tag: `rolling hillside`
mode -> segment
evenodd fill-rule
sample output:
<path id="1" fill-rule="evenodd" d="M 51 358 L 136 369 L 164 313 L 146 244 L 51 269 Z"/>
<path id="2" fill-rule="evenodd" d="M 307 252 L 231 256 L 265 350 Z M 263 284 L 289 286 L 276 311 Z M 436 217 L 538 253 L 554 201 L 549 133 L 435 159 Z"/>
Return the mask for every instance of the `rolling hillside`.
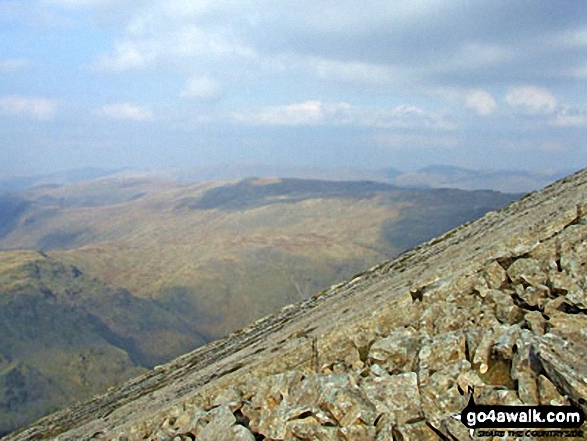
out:
<path id="1" fill-rule="evenodd" d="M 104 179 L 71 186 L 34 189 L 19 195 L 20 201 L 11 200 L 14 215 L 5 222 L 0 248 L 42 250 L 55 259 L 73 265 L 115 287 L 121 287 L 142 298 L 156 299 L 171 312 L 189 320 L 195 317 L 197 330 L 210 339 L 218 338 L 286 304 L 305 299 L 314 292 L 346 278 L 454 227 L 505 205 L 515 197 L 490 191 L 429 190 L 401 189 L 381 183 L 312 181 L 292 179 L 252 179 L 234 182 L 196 185 L 182 185 L 164 181 Z"/>

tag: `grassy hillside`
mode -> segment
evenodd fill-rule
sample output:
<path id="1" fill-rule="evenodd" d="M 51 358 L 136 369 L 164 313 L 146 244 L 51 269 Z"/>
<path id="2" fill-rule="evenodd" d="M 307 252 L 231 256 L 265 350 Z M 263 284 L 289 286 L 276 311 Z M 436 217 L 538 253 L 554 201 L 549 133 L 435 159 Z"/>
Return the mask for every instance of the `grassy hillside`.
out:
<path id="1" fill-rule="evenodd" d="M 75 401 L 85 399 L 133 376 L 179 353 L 190 346 L 194 348 L 205 342 L 190 324 L 172 315 L 151 300 L 137 298 L 122 289 L 113 290 L 99 280 L 85 276 L 78 268 L 65 265 L 36 252 L 0 252 L 0 433 L 8 431 L 53 410 Z"/>
<path id="2" fill-rule="evenodd" d="M 249 179 L 236 182 L 181 186 L 172 182 L 132 179 L 103 179 L 98 181 L 62 187 L 33 189 L 18 196 L 30 205 L 11 222 L 12 228 L 0 241 L 0 248 L 43 249 L 51 256 L 101 279 L 113 287 L 121 287 L 139 297 L 153 299 L 170 312 L 192 322 L 198 333 L 211 339 L 220 337 L 286 304 L 300 300 L 332 284 L 343 280 L 380 261 L 509 202 L 514 196 L 490 191 L 478 191 L 401 189 L 385 184 L 369 182 L 337 182 L 288 179 Z"/>

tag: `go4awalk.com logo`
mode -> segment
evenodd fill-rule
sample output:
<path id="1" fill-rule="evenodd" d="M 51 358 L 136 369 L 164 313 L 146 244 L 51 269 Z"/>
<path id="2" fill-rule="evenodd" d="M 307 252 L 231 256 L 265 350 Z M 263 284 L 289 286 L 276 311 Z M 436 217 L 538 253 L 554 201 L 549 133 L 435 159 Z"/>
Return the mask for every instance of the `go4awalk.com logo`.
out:
<path id="1" fill-rule="evenodd" d="M 583 438 L 583 432 L 579 429 L 585 421 L 585 416 L 581 408 L 574 406 L 517 406 L 495 405 L 476 405 L 472 392 L 468 404 L 460 414 L 455 415 L 470 431 L 471 439 L 474 434 L 479 437 L 501 437 L 508 436 L 537 438 L 554 437 L 570 437 Z"/>

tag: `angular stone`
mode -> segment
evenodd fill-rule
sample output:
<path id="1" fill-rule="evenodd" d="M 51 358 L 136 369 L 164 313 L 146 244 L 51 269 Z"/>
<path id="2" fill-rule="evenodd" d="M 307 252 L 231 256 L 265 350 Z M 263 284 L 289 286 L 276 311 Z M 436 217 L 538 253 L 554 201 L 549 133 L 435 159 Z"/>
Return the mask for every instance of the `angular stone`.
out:
<path id="1" fill-rule="evenodd" d="M 395 373 L 408 372 L 413 370 L 415 362 L 419 349 L 419 335 L 417 331 L 411 328 L 400 328 L 395 330 L 387 337 L 374 342 L 369 351 L 369 359 L 385 368 L 390 373 Z"/>
<path id="2" fill-rule="evenodd" d="M 427 425 L 425 421 L 417 422 L 416 423 L 398 426 L 394 429 L 402 438 L 397 439 L 420 441 L 437 441 L 439 438 L 437 434 Z"/>
<path id="3" fill-rule="evenodd" d="M 433 373 L 425 384 L 420 386 L 420 392 L 424 414 L 428 422 L 432 424 L 435 428 L 441 428 L 443 420 L 452 414 L 460 412 L 467 404 L 466 398 L 462 392 L 467 392 L 459 389 L 459 378 L 463 378 L 466 373 L 471 371 L 471 364 L 466 360 L 462 360 L 446 366 L 441 370 Z"/>
<path id="4" fill-rule="evenodd" d="M 335 427 L 327 427 L 311 422 L 296 421 L 294 422 L 288 423 L 288 427 L 294 435 L 300 439 L 309 439 L 319 441 L 339 441 L 338 432 L 339 429 Z"/>
<path id="5" fill-rule="evenodd" d="M 581 309 L 587 309 L 587 295 L 584 289 L 578 288 L 573 289 L 567 293 L 566 298 L 570 303 L 576 306 Z"/>
<path id="6" fill-rule="evenodd" d="M 507 274 L 500 264 L 495 261 L 493 261 L 486 267 L 484 273 L 484 277 L 487 283 L 489 289 L 493 289 L 497 290 L 501 288 L 505 284 L 507 280 Z"/>
<path id="7" fill-rule="evenodd" d="M 587 346 L 583 340 L 573 341 L 565 340 L 558 336 L 551 333 L 548 333 L 538 339 L 537 344 L 537 355 L 540 360 L 549 379 L 556 385 L 557 389 L 561 390 L 582 407 L 584 411 L 587 411 L 587 366 L 584 361 L 587 360 Z"/>
<path id="8" fill-rule="evenodd" d="M 515 291 L 518 297 L 525 303 L 524 308 L 543 308 L 544 303 L 549 299 L 550 294 L 550 290 L 545 285 L 539 284 L 533 286 L 529 286 L 525 287 L 520 284 L 515 285 Z"/>
<path id="9" fill-rule="evenodd" d="M 582 258 L 573 251 L 567 251 L 561 256 L 560 260 L 561 268 L 574 279 L 581 271 Z"/>
<path id="10" fill-rule="evenodd" d="M 521 258 L 514 261 L 507 269 L 507 273 L 512 283 L 516 284 L 524 282 L 532 286 L 535 286 L 540 284 L 545 285 L 547 278 L 547 276 L 539 261 L 533 258 Z"/>
<path id="11" fill-rule="evenodd" d="M 556 260 L 558 259 L 556 240 L 548 240 L 540 243 L 533 248 L 530 253 L 530 257 L 534 258 L 546 265 L 546 267 L 551 268 L 557 268 Z"/>
<path id="12" fill-rule="evenodd" d="M 242 402 L 241 393 L 234 387 L 229 387 L 222 391 L 212 402 L 212 406 L 216 407 L 221 406 L 225 406 L 229 408 L 233 412 L 242 406 Z"/>
<path id="13" fill-rule="evenodd" d="M 544 310 L 544 314 L 549 317 L 556 315 L 561 315 L 564 308 L 572 304 L 564 297 L 556 297 L 556 298 L 549 300 L 545 303 Z"/>
<path id="14" fill-rule="evenodd" d="M 467 370 L 460 373 L 457 378 L 456 383 L 458 387 L 460 392 L 465 393 L 471 388 L 481 387 L 485 385 L 484 381 L 479 377 L 475 371 L 471 370 Z"/>
<path id="15" fill-rule="evenodd" d="M 469 314 L 464 314 L 455 303 L 443 302 L 438 304 L 441 312 L 433 321 L 433 334 L 443 334 L 460 330 L 462 330 L 469 318 Z"/>
<path id="16" fill-rule="evenodd" d="M 363 368 L 364 364 L 361 359 L 361 355 L 355 343 L 351 340 L 343 340 L 327 347 L 322 347 L 319 340 L 318 351 L 321 355 L 320 358 L 321 370 L 326 373 L 328 371 L 336 371 L 345 372 L 349 370 L 357 371 Z"/>
<path id="17" fill-rule="evenodd" d="M 532 367 L 535 360 L 534 359 L 535 355 L 531 349 L 534 342 L 534 337 L 530 330 L 525 329 L 521 329 L 519 337 L 516 342 L 517 349 L 514 353 L 511 369 L 511 378 L 514 380 L 518 380 L 520 373 L 532 371 Z"/>
<path id="18" fill-rule="evenodd" d="M 519 397 L 523 404 L 530 405 L 538 405 L 540 401 L 536 375 L 532 372 L 521 372 L 518 377 L 518 386 L 517 391 Z"/>
<path id="19" fill-rule="evenodd" d="M 476 395 L 475 400 L 476 404 L 481 405 L 521 405 L 523 404 L 514 390 L 505 390 L 501 387 L 487 386 L 475 391 Z"/>
<path id="20" fill-rule="evenodd" d="M 208 414 L 209 422 L 198 434 L 197 440 L 218 441 L 227 441 L 232 440 L 233 432 L 232 426 L 236 424 L 236 419 L 232 412 L 228 408 L 223 406 L 211 410 Z"/>
<path id="21" fill-rule="evenodd" d="M 472 361 L 474 366 L 476 366 L 481 374 L 485 374 L 488 370 L 490 361 L 493 344 L 495 340 L 492 330 L 488 330 L 483 336 L 481 340 L 477 346 L 475 350 L 475 354 Z"/>
<path id="22" fill-rule="evenodd" d="M 389 415 L 384 413 L 379 418 L 376 425 L 376 436 L 375 441 L 394 441 L 393 430 L 393 423 Z"/>
<path id="23" fill-rule="evenodd" d="M 266 437 L 272 439 L 282 439 L 287 436 L 288 430 L 285 423 L 287 420 L 284 416 L 288 409 L 284 402 L 277 407 L 269 409 L 262 409 L 260 413 L 258 421 L 251 419 L 249 423 L 249 427 L 256 432 L 262 434 Z M 244 411 L 243 413 L 248 416 Z"/>
<path id="24" fill-rule="evenodd" d="M 556 387 L 548 378 L 541 374 L 538 378 L 538 384 L 540 400 L 540 405 L 552 405 L 557 406 L 568 405 L 568 400 L 559 393 Z"/>
<path id="25" fill-rule="evenodd" d="M 587 240 L 587 225 L 570 225 L 558 236 L 559 248 L 559 252 L 561 256 L 566 254 L 571 251 L 578 251 L 581 255 Z"/>
<path id="26" fill-rule="evenodd" d="M 376 430 L 374 426 L 356 425 L 340 428 L 340 433 L 344 440 L 353 441 L 374 441 L 376 437 Z"/>
<path id="27" fill-rule="evenodd" d="M 235 441 L 255 441 L 255 436 L 247 429 L 243 426 L 239 425 L 236 425 L 231 428 L 232 432 L 232 440 Z"/>
<path id="28" fill-rule="evenodd" d="M 565 295 L 570 292 L 580 289 L 574 279 L 564 271 L 561 272 L 553 270 L 549 271 L 548 279 L 554 295 Z"/>
<path id="29" fill-rule="evenodd" d="M 348 424 L 352 423 L 358 418 L 365 423 L 369 425 L 373 424 L 378 414 L 375 405 L 367 398 L 362 390 L 358 387 L 334 388 L 334 387 L 324 391 L 321 395 L 318 403 L 320 407 L 327 409 L 340 424 L 343 420 Z"/>
<path id="30" fill-rule="evenodd" d="M 443 420 L 445 430 L 442 432 L 448 432 L 452 438 L 450 439 L 463 440 L 470 440 L 470 435 L 469 431 L 463 423 L 451 417 L 450 417 Z"/>
<path id="31" fill-rule="evenodd" d="M 381 377 L 388 377 L 389 373 L 378 364 L 374 364 L 370 367 L 370 371 L 373 375 Z"/>
<path id="32" fill-rule="evenodd" d="M 545 327 L 546 321 L 542 315 L 539 311 L 530 311 L 525 314 L 524 319 L 529 329 L 537 335 L 543 335 L 545 331 Z"/>
<path id="33" fill-rule="evenodd" d="M 504 292 L 497 290 L 488 290 L 487 294 L 487 298 L 493 302 L 495 306 L 495 316 L 501 323 L 512 324 L 516 323 L 519 321 L 521 314 L 520 308 L 516 306 L 511 296 L 504 293 Z"/>
<path id="34" fill-rule="evenodd" d="M 441 306 L 435 303 L 432 303 L 423 311 L 420 319 L 419 326 L 420 330 L 424 332 L 429 335 L 435 335 L 435 324 L 439 317 L 441 317 L 443 313 L 443 310 Z"/>
<path id="35" fill-rule="evenodd" d="M 207 414 L 204 410 L 197 408 L 193 408 L 184 410 L 177 418 L 174 424 L 175 430 L 180 433 L 188 433 L 197 434 L 197 431 L 204 425 L 203 421 Z"/>
<path id="36" fill-rule="evenodd" d="M 479 326 L 475 326 L 470 328 L 465 331 L 466 339 L 466 343 L 468 351 L 469 357 L 469 361 L 472 362 L 475 352 L 478 346 L 487 332 L 487 330 Z"/>
<path id="37" fill-rule="evenodd" d="M 306 404 L 292 404 L 284 400 L 277 407 L 268 409 L 262 409 L 257 420 L 250 419 L 249 426 L 256 432 L 261 433 L 267 437 L 273 439 L 281 439 L 287 436 L 289 428 L 284 422 L 293 421 L 301 421 L 324 425 L 334 426 L 338 423 L 329 415 L 318 407 Z M 243 412 L 247 418 L 249 414 L 244 407 Z"/>
<path id="38" fill-rule="evenodd" d="M 325 390 L 333 388 L 342 388 L 351 387 L 352 384 L 350 376 L 346 374 L 335 374 L 329 375 L 322 374 L 318 375 L 312 375 L 301 381 L 292 398 L 293 401 L 299 404 L 317 405 L 316 404 Z"/>
<path id="39" fill-rule="evenodd" d="M 340 419 L 339 424 L 340 427 L 345 428 L 351 425 L 357 421 L 360 417 L 363 411 L 359 404 L 353 404 L 343 417 Z"/>
<path id="40" fill-rule="evenodd" d="M 380 377 L 368 378 L 361 382 L 361 388 L 365 393 L 368 398 L 375 406 L 378 414 L 382 413 L 386 414 L 392 424 L 402 424 L 408 421 L 423 417 L 421 406 L 420 392 L 418 385 L 418 379 L 416 373 L 410 372 L 391 376 L 384 378 Z"/>
<path id="41" fill-rule="evenodd" d="M 549 332 L 563 338 L 568 341 L 572 342 L 584 340 L 587 336 L 587 315 L 583 314 L 565 314 L 559 311 L 555 312 L 557 313 L 552 314 L 548 321 Z"/>
<path id="42" fill-rule="evenodd" d="M 507 328 L 501 335 L 494 340 L 493 347 L 493 351 L 499 355 L 503 358 L 507 360 L 512 360 L 513 358 L 514 347 L 520 335 L 521 327 L 519 324 L 517 324 Z"/>
<path id="43" fill-rule="evenodd" d="M 583 249 L 580 255 L 579 251 L 575 248 L 573 251 L 569 251 L 562 254 L 560 259 L 560 263 L 562 270 L 566 272 L 576 281 L 580 282 L 585 273 L 584 266 L 587 260 L 586 251 L 585 253 Z M 574 247 L 578 247 L 578 245 L 574 243 Z"/>
<path id="44" fill-rule="evenodd" d="M 488 330 L 500 325 L 500 323 L 497 319 L 493 308 L 487 308 L 481 312 L 475 319 L 475 324 L 478 326 Z"/>
<path id="45" fill-rule="evenodd" d="M 466 359 L 466 336 L 461 332 L 451 332 L 433 337 L 431 341 L 424 344 L 418 355 L 419 359 L 420 369 L 427 369 L 431 371 L 436 371 L 442 369 L 447 365 L 457 361 Z"/>

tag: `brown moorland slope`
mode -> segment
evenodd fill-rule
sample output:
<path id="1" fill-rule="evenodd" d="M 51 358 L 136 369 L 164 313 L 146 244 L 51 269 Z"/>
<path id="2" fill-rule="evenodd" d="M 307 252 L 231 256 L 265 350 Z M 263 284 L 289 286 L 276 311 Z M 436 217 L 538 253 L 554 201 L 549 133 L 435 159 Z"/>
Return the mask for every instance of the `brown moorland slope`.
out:
<path id="1" fill-rule="evenodd" d="M 285 305 L 306 299 L 314 293 L 463 223 L 477 218 L 486 212 L 500 208 L 514 199 L 514 195 L 488 191 L 405 189 L 375 182 L 338 182 L 292 179 L 258 179 L 190 185 L 147 179 L 121 179 L 115 178 L 60 187 L 32 189 L 20 194 L 22 202 L 13 202 L 17 214 L 11 228 L 0 237 L 0 249 L 32 249 L 45 251 L 50 257 L 98 278 L 114 288 L 123 288 L 135 296 L 154 299 L 170 312 L 193 322 L 199 332 L 210 340 L 219 338 Z"/>

